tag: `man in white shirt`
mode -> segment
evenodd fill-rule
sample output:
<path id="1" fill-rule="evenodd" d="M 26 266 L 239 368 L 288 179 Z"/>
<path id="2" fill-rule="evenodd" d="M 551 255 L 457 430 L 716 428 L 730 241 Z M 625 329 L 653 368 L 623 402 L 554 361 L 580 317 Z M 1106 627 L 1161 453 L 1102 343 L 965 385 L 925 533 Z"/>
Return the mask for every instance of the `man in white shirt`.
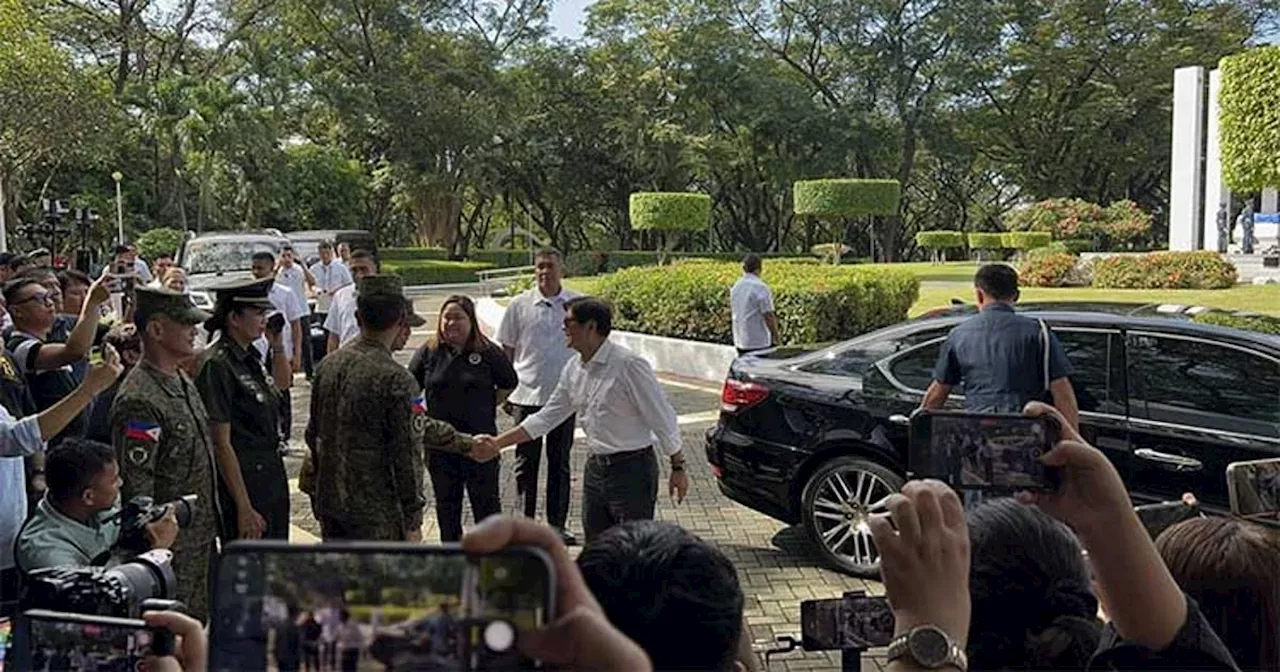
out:
<path id="1" fill-rule="evenodd" d="M 309 313 L 304 298 L 279 282 L 273 282 L 268 297 L 275 309 L 267 313 L 267 320 L 277 314 L 284 316 L 284 326 L 281 333 L 286 358 L 290 361 L 291 371 L 296 374 L 301 370 L 302 336 L 305 332 L 302 319 Z M 260 279 L 272 278 L 276 270 L 275 258 L 270 252 L 262 251 L 254 254 L 252 258 L 252 272 L 254 277 Z M 292 416 L 291 390 L 280 390 L 280 429 L 282 438 L 287 442 L 291 436 Z M 267 367 L 269 346 L 265 334 L 253 343 L 260 354 L 260 359 Z"/>
<path id="2" fill-rule="evenodd" d="M 318 246 L 320 260 L 311 266 L 309 270 L 311 278 L 310 285 L 314 296 L 317 302 L 316 313 L 322 319 L 328 314 L 332 300 L 337 291 L 343 287 L 353 284 L 354 281 L 346 265 L 341 261 L 335 258 L 332 245 L 327 241 L 321 241 Z"/>
<path id="3" fill-rule="evenodd" d="M 770 348 L 780 344 L 771 288 L 760 278 L 762 262 L 757 254 L 748 254 L 743 261 L 744 274 L 731 288 L 730 297 L 734 343 L 739 355 Z"/>
<path id="4" fill-rule="evenodd" d="M 574 352 L 566 344 L 563 329 L 566 302 L 576 295 L 562 288 L 563 265 L 560 253 L 552 248 L 538 251 L 534 258 L 536 286 L 512 299 L 497 331 L 496 338 L 517 372 L 519 384 L 508 398 L 506 409 L 517 423 L 535 414 L 549 401 L 563 370 Z M 575 425 L 574 416 L 570 416 L 546 434 L 547 474 L 546 511 L 547 522 L 558 531 L 566 545 L 575 545 L 576 539 L 565 530 L 570 496 L 570 455 Z M 543 439 L 538 438 L 520 444 L 516 449 L 516 479 L 518 495 L 522 498 L 524 516 L 531 518 L 536 516 L 538 475 Z"/>
<path id="5" fill-rule="evenodd" d="M 576 297 L 567 302 L 563 325 L 569 346 L 580 354 L 566 363 L 555 389 L 544 408 L 497 437 L 475 436 L 476 445 L 489 443 L 488 451 L 542 437 L 576 413 L 586 436 L 589 454 L 583 481 L 583 521 L 586 544 L 613 525 L 629 520 L 653 519 L 657 495 L 659 466 L 654 452 L 654 442 L 670 460 L 669 492 L 681 503 L 689 490 L 678 419 L 647 360 L 608 340 L 613 314 L 607 303 L 592 297 Z"/>
<path id="6" fill-rule="evenodd" d="M 307 305 L 307 287 L 314 281 L 309 272 L 302 264 L 296 263 L 292 247 L 287 245 L 282 248 L 275 273 L 275 285 L 282 285 L 290 290 L 301 303 L 304 308 L 298 338 L 301 347 L 298 349 L 300 368 L 310 376 L 312 369 L 312 361 L 310 343 L 310 311 Z M 299 370 L 295 368 L 295 373 Z"/>
<path id="7" fill-rule="evenodd" d="M 323 325 L 328 334 L 326 353 L 332 352 L 359 337 L 360 330 L 356 320 L 356 306 L 355 283 L 365 277 L 377 274 L 380 269 L 380 265 L 372 253 L 366 250 L 357 250 L 351 254 L 349 266 L 353 283 L 336 291 Z"/>

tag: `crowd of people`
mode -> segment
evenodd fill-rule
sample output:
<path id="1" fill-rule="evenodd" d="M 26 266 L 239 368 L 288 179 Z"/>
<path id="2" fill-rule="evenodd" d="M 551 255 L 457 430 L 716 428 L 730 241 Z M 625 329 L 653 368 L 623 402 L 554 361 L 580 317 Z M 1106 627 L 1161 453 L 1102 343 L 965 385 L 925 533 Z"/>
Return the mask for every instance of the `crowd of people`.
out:
<path id="1" fill-rule="evenodd" d="M 164 256 L 149 270 L 126 245 L 99 278 L 41 265 L 43 257 L 12 257 L 2 266 L 5 347 L 0 364 L 0 598 L 11 615 L 23 573 L 40 567 L 100 563 L 120 535 L 112 515 L 123 499 L 145 494 L 162 503 L 196 493 L 195 515 L 180 531 L 171 512 L 146 528 L 151 547 L 172 549 L 179 595 L 189 614 L 147 614 L 147 620 L 183 635 L 174 666 L 202 671 L 206 644 L 199 624 L 210 615 L 210 572 L 220 543 L 247 538 L 288 539 L 290 500 L 283 458 L 295 374 L 313 374 L 300 487 L 309 497 L 324 540 L 421 541 L 429 477 L 441 539 L 482 554 L 516 544 L 543 548 L 555 567 L 558 610 L 547 627 L 518 638 L 522 652 L 555 665 L 585 669 L 758 669 L 737 571 L 721 551 L 673 524 L 653 521 L 661 473 L 678 503 L 690 487 L 677 417 L 647 361 L 609 339 L 613 315 L 607 302 L 566 291 L 559 252 L 537 253 L 534 287 L 514 298 L 492 340 L 482 333 L 473 300 L 459 294 L 444 301 L 433 335 L 403 367 L 393 357 L 424 322 L 396 276 L 382 273 L 375 253 L 355 249 L 344 262 L 324 243 L 317 264 L 303 268 L 290 255 L 255 254 L 252 279 L 220 284 L 211 314 L 196 308 L 186 294 L 183 271 Z M 1042 462 L 1063 472 L 1056 491 L 963 504 L 955 491 L 936 481 L 911 481 L 870 519 L 896 627 L 887 667 L 894 669 L 1280 669 L 1280 540 L 1273 530 L 1230 518 L 1199 518 L 1174 525 L 1153 540 L 1139 520 L 1116 468 L 1078 434 L 1068 364 L 1051 332 L 1010 309 L 1017 298 L 1017 276 L 1004 267 L 984 267 L 974 282 L 981 312 L 950 335 L 923 405 L 937 408 L 963 380 L 967 406 L 1053 418 L 1063 434 Z M 776 317 L 758 257 L 749 257 L 733 300 L 738 349 L 745 352 L 778 344 Z M 340 616 L 290 613 L 293 633 L 280 669 L 355 669 L 359 648 L 339 651 L 325 626 L 350 621 Z M 570 449 L 576 427 L 583 431 L 588 455 L 582 481 L 584 547 L 576 563 L 569 556 Z M 515 446 L 520 519 L 499 515 L 498 459 L 506 446 Z M 311 360 L 304 298 L 315 297 L 329 345 Z M 536 522 L 538 472 L 546 451 L 545 524 Z M 463 534 L 463 495 L 469 498 L 477 525 Z M 511 414 L 516 426 L 498 433 L 497 410 Z M 123 278 L 137 284 L 124 301 L 115 296 Z"/>

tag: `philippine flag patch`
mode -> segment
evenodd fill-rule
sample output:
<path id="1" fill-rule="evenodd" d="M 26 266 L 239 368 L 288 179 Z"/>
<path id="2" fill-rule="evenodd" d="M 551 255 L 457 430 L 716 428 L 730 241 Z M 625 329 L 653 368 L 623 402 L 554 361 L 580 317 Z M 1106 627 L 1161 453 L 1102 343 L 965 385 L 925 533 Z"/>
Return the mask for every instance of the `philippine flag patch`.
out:
<path id="1" fill-rule="evenodd" d="M 125 433 L 125 439 L 144 441 L 150 443 L 158 443 L 161 436 L 161 428 L 159 424 L 142 421 L 130 421 L 127 425 Z"/>
<path id="2" fill-rule="evenodd" d="M 427 408 L 424 395 L 420 394 L 411 398 L 411 409 L 414 414 L 423 414 L 427 412 Z"/>

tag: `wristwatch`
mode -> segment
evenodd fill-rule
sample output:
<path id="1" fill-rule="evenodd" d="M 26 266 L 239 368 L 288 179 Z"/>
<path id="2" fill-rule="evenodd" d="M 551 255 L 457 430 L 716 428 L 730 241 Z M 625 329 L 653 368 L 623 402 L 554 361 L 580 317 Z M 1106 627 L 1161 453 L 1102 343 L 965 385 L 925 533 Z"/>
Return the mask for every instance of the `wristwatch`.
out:
<path id="1" fill-rule="evenodd" d="M 920 625 L 893 639 L 888 646 L 888 662 L 901 658 L 907 658 L 926 669 L 939 669 L 951 667 L 963 672 L 967 672 L 968 663 L 966 654 L 945 632 L 933 625 Z"/>

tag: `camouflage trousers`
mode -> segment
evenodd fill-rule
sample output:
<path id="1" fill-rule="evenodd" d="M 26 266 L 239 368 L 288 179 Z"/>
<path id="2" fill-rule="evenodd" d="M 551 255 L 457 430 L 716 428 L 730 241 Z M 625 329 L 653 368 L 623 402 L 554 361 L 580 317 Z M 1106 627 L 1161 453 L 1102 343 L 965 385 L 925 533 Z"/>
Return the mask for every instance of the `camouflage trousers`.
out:
<path id="1" fill-rule="evenodd" d="M 321 528 L 323 541 L 346 540 L 385 541 L 406 541 L 406 535 L 402 525 L 388 521 L 364 521 L 357 523 L 349 521 L 340 521 L 330 518 L 320 517 L 318 521 Z"/>
<path id="2" fill-rule="evenodd" d="M 212 539 L 203 543 L 193 543 L 174 551 L 172 564 L 178 585 L 177 598 L 184 604 L 189 615 L 203 622 L 208 622 L 211 608 L 210 592 L 211 578 L 216 552 L 215 543 Z"/>

